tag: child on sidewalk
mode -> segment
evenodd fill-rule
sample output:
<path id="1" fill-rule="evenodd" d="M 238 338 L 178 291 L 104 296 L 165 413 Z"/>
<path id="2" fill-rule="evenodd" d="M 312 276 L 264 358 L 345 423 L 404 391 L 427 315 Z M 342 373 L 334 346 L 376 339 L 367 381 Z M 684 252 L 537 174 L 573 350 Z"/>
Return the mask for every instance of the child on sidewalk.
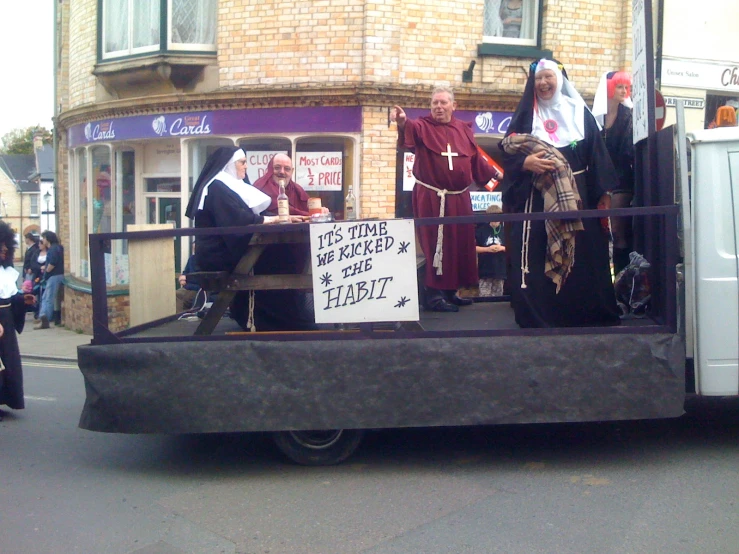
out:
<path id="1" fill-rule="evenodd" d="M 499 221 L 479 224 L 476 230 L 476 251 L 478 255 L 479 289 L 481 297 L 503 296 L 503 285 L 506 278 L 506 270 L 505 247 L 503 243 L 503 226 Z M 486 210 L 486 214 L 497 214 L 502 213 L 501 207 L 492 203 Z"/>

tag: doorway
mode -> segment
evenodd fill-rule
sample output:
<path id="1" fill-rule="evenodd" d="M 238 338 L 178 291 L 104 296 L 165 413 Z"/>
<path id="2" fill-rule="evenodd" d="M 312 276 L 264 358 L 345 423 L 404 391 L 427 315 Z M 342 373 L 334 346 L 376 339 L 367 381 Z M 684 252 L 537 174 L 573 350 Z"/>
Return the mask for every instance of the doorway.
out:
<path id="1" fill-rule="evenodd" d="M 145 178 L 146 224 L 157 224 L 172 223 L 174 228 L 181 228 L 181 185 L 179 176 L 161 177 Z M 180 237 L 174 237 L 175 257 L 175 269 L 178 276 L 183 266 L 181 262 Z"/>

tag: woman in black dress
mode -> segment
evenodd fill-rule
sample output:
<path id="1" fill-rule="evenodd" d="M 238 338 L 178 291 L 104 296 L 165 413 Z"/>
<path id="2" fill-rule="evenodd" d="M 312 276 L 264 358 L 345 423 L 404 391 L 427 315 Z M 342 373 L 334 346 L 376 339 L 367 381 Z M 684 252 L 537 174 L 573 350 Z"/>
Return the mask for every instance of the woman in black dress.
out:
<path id="1" fill-rule="evenodd" d="M 564 158 L 571 169 L 570 181 L 576 183 L 569 192 L 577 209 L 607 209 L 610 205 L 610 191 L 617 186 L 616 174 L 594 118 L 575 89 L 569 82 L 561 65 L 551 60 L 541 60 L 532 64 L 524 93 L 506 134 L 506 139 L 514 134 L 528 136 L 550 151 L 528 154 L 507 152 L 503 145 L 505 177 L 502 184 L 504 211 L 529 213 L 544 211 L 544 195 L 535 184 L 538 177 L 555 172 L 555 160 Z M 517 323 L 522 327 L 555 327 L 617 325 L 620 320 L 610 273 L 608 235 L 597 218 L 575 220 L 571 254 L 561 280 L 556 283 L 552 280 L 547 254 L 552 238 L 543 221 L 510 223 L 510 241 L 507 247 L 511 257 L 510 289 Z M 572 221 L 559 220 L 566 225 Z"/>
<path id="2" fill-rule="evenodd" d="M 23 380 L 21 360 L 16 333 L 21 333 L 24 327 L 25 320 L 26 306 L 33 304 L 35 300 L 32 294 L 22 294 L 17 287 L 19 272 L 14 268 L 15 234 L 11 227 L 4 221 L 0 221 L 0 357 L 4 368 L 0 373 L 0 405 L 6 405 L 13 409 L 19 410 L 24 408 Z M 0 411 L 0 421 L 4 415 Z"/>
<path id="3" fill-rule="evenodd" d="M 612 192 L 611 208 L 625 208 L 631 205 L 634 195 L 634 155 L 631 92 L 632 77 L 628 72 L 618 71 L 604 74 L 595 96 L 593 107 L 593 113 L 602 128 L 602 135 L 618 176 L 618 185 Z M 613 262 L 615 275 L 619 273 L 629 262 L 629 254 L 633 248 L 633 238 L 632 219 L 628 217 L 612 217 L 611 224 L 613 239 Z"/>

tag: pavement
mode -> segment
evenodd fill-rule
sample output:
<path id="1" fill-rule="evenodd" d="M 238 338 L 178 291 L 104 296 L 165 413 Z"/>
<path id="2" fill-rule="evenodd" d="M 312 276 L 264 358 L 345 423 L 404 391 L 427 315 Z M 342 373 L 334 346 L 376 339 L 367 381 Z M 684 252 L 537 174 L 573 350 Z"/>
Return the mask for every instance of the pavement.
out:
<path id="1" fill-rule="evenodd" d="M 26 318 L 24 330 L 18 337 L 19 349 L 23 360 L 32 359 L 42 361 L 59 361 L 77 363 L 77 346 L 89 344 L 93 336 L 72 331 L 62 326 L 57 326 L 52 323 L 49 329 L 39 330 L 34 330 L 33 314 L 29 313 Z"/>

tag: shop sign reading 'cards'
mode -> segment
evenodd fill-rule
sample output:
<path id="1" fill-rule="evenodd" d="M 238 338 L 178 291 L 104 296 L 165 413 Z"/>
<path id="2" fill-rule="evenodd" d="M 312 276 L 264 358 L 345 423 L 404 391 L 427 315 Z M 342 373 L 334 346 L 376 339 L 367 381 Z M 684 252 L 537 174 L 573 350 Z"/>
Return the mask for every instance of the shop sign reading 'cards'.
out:
<path id="1" fill-rule="evenodd" d="M 315 316 L 316 323 L 341 323 L 417 321 L 419 317 L 418 290 L 416 274 L 415 230 L 413 220 L 385 220 L 311 224 L 310 230 Z"/>

